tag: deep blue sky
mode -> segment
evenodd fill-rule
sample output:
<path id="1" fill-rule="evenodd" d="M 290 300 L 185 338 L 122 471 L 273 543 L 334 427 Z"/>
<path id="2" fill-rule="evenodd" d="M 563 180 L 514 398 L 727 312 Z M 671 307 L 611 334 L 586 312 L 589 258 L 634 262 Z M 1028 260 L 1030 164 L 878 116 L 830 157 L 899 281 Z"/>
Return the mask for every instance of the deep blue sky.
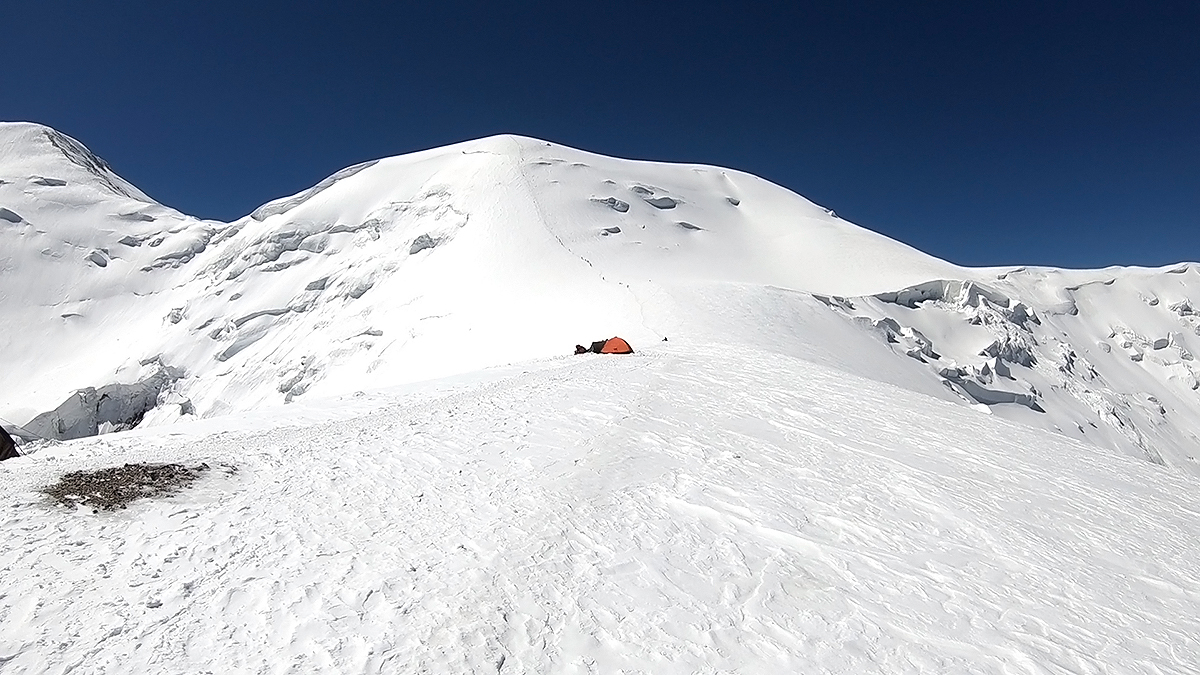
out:
<path id="1" fill-rule="evenodd" d="M 730 166 L 766 177 L 875 230 L 960 264 L 1157 265 L 1200 257 L 1200 2 L 702 2 L 655 3 L 255 2 L 44 2 L 5 3 L 0 80 L 0 119 L 40 121 L 77 137 L 156 199 L 194 215 L 232 220 L 270 199 L 295 192 L 352 163 L 502 132 L 520 133 L 610 155 Z"/>

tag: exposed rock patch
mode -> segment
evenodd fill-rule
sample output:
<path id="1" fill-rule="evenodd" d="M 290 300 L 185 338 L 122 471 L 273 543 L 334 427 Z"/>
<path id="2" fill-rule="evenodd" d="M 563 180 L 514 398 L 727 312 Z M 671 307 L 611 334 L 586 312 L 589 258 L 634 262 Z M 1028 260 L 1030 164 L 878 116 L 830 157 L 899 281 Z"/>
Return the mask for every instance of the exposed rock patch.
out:
<path id="1" fill-rule="evenodd" d="M 42 492 L 60 504 L 70 507 L 82 506 L 91 508 L 95 511 L 108 511 L 126 508 L 131 503 L 140 499 L 165 497 L 176 493 L 194 483 L 211 468 L 205 463 L 191 466 L 173 463 L 167 464 L 128 463 L 121 466 L 92 470 L 71 472 L 64 475 L 54 484 L 43 488 Z"/>

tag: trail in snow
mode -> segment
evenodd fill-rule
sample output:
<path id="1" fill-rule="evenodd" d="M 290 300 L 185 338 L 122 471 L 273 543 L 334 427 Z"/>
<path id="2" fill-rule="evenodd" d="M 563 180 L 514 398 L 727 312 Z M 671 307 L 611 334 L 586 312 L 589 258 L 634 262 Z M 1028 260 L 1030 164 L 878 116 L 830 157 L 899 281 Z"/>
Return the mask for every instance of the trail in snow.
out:
<path id="1" fill-rule="evenodd" d="M 624 358 L 564 358 L 444 393 L 416 390 L 339 420 L 316 407 L 307 423 L 301 406 L 282 410 L 277 421 L 251 419 L 220 433 L 166 430 L 78 441 L 0 466 L 13 490 L 1 521 L 0 655 L 5 673 L 220 672 L 704 672 L 1189 673 L 1200 660 L 1197 485 L 1158 467 L 800 360 L 757 350 L 692 353 L 674 347 Z M 238 469 L 168 501 L 139 503 L 117 514 L 72 513 L 47 504 L 32 491 L 64 470 L 145 459 L 234 464 Z"/>

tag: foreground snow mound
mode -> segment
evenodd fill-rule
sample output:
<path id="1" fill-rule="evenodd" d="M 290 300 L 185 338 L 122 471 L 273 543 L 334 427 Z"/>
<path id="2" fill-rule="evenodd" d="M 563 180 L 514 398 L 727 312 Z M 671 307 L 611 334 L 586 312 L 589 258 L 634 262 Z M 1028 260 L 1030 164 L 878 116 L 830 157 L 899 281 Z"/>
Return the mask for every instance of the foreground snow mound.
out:
<path id="1" fill-rule="evenodd" d="M 1200 525 L 1197 484 L 1161 467 L 776 352 L 713 345 L 703 353 L 673 347 L 624 357 L 569 357 L 460 381 L 184 425 L 76 441 L 0 465 L 9 500 L 0 519 L 5 590 L 0 596 L 0 651 L 5 673 L 384 672 L 587 672 L 1189 673 L 1200 660 Z M 68 471 L 129 463 L 236 464 L 237 472 L 210 474 L 189 491 L 164 500 L 142 500 L 116 513 L 70 511 L 36 492 Z"/>

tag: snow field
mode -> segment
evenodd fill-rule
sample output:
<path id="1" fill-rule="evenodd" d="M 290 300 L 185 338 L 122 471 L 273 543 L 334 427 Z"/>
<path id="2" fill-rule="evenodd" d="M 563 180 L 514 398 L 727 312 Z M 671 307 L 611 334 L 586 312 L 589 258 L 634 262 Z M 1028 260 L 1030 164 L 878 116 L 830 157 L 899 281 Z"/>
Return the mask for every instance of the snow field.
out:
<path id="1" fill-rule="evenodd" d="M 1200 577 L 1195 481 L 1160 467 L 776 352 L 717 344 L 669 344 L 628 357 L 566 357 L 453 384 L 433 383 L 346 404 L 298 404 L 258 415 L 75 441 L 0 465 L 11 501 L 1 518 L 0 666 L 7 673 L 231 672 L 630 673 L 700 672 L 1191 673 L 1200 659 Z M 114 515 L 71 512 L 49 505 L 34 491 L 64 471 L 138 459 L 236 465 L 171 500 L 138 503 Z"/>

